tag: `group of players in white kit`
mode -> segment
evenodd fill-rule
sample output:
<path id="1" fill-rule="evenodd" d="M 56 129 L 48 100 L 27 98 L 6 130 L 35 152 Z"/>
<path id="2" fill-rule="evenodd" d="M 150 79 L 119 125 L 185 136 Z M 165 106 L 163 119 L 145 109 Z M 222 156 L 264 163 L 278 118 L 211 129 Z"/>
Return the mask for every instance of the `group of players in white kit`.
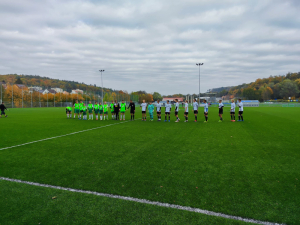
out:
<path id="1" fill-rule="evenodd" d="M 146 115 L 147 107 L 149 112 L 150 117 L 150 121 L 153 121 L 153 117 L 154 107 L 150 102 L 149 106 L 144 100 L 142 104 L 141 103 L 142 113 L 142 121 L 146 121 Z M 164 122 L 170 122 L 170 118 L 171 108 L 172 106 L 168 100 L 167 102 L 164 107 L 165 107 L 165 118 Z M 242 99 L 239 99 L 237 104 L 239 109 L 238 116 L 239 116 L 239 120 L 237 121 L 241 122 L 244 121 L 243 116 L 243 104 L 241 100 Z M 233 122 L 235 122 L 235 111 L 236 105 L 234 101 L 235 100 L 231 100 L 231 106 L 230 110 L 231 120 Z M 193 107 L 195 118 L 195 122 L 199 121 L 198 120 L 198 111 L 199 105 L 198 103 L 195 99 L 193 103 Z M 161 121 L 161 110 L 162 106 L 159 100 L 158 99 L 156 106 L 156 110 L 158 121 Z M 220 120 L 217 122 L 223 122 L 223 111 L 224 105 L 220 99 L 219 104 L 219 114 Z M 185 101 L 184 112 L 185 121 L 183 122 L 188 122 L 189 106 L 188 101 Z M 178 116 L 179 110 L 179 104 L 178 99 L 175 99 L 175 111 L 176 121 L 174 122 L 179 122 L 180 120 Z M 208 104 L 206 100 L 204 100 L 204 110 L 205 124 L 208 120 Z"/>

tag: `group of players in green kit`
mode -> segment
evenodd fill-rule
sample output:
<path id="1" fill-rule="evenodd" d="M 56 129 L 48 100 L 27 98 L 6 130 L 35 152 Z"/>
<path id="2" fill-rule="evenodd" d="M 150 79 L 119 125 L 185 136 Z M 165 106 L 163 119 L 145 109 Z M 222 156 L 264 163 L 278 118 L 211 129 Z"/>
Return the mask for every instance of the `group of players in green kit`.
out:
<path id="1" fill-rule="evenodd" d="M 112 120 L 125 120 L 126 103 L 122 99 L 122 103 L 120 105 L 117 101 L 113 102 L 109 106 L 105 101 L 103 105 L 97 102 L 93 105 L 90 101 L 87 107 L 81 100 L 79 104 L 77 100 L 74 105 L 74 120 L 76 116 L 80 119 L 87 120 L 87 114 L 89 116 L 88 120 L 93 120 L 93 115 L 95 112 L 96 120 L 108 120 L 108 108 L 111 112 Z M 153 121 L 153 116 L 155 108 L 151 101 L 148 105 L 143 99 L 143 103 L 139 106 L 142 110 L 142 121 L 147 121 L 147 109 L 150 117 L 150 121 Z M 165 118 L 164 122 L 170 122 L 170 115 L 172 106 L 168 100 L 164 106 L 165 108 Z M 244 121 L 243 116 L 243 104 L 240 98 L 237 104 L 238 104 L 239 110 L 238 114 L 239 118 L 239 122 Z M 198 111 L 199 105 L 195 98 L 193 104 L 193 111 L 195 118 L 194 122 L 198 122 Z M 235 122 L 235 110 L 236 106 L 234 100 L 232 100 L 231 103 L 230 113 L 232 122 Z M 161 122 L 161 113 L 162 105 L 158 99 L 156 106 L 157 119 Z M 184 113 L 185 121 L 183 122 L 188 122 L 189 108 L 188 101 L 185 101 L 184 108 Z M 223 122 L 223 109 L 224 105 L 220 99 L 218 109 L 219 107 L 219 116 L 220 120 L 217 122 Z M 178 99 L 175 99 L 175 112 L 176 122 L 180 121 L 178 114 L 179 112 L 179 104 Z M 131 120 L 134 120 L 135 110 L 135 105 L 131 100 L 128 109 L 130 108 Z M 208 120 L 208 104 L 206 100 L 204 100 L 204 110 L 205 124 Z M 67 118 L 72 118 L 72 107 L 66 107 Z M 121 114 L 119 117 L 119 113 Z"/>
<path id="2" fill-rule="evenodd" d="M 116 100 L 114 104 L 113 102 L 109 105 L 105 101 L 103 105 L 101 103 L 95 102 L 95 104 L 92 104 L 90 100 L 87 106 L 81 100 L 79 103 L 77 99 L 73 107 L 74 111 L 74 120 L 76 117 L 80 120 L 93 120 L 94 118 L 93 116 L 95 112 L 96 121 L 97 120 L 108 120 L 108 110 L 110 107 L 112 118 L 112 120 L 118 120 L 119 118 L 119 111 L 121 115 L 120 121 L 121 119 L 125 120 L 126 102 L 125 104 L 123 100 L 121 104 L 119 104 Z M 67 118 L 72 118 L 72 107 L 66 107 L 66 110 Z"/>

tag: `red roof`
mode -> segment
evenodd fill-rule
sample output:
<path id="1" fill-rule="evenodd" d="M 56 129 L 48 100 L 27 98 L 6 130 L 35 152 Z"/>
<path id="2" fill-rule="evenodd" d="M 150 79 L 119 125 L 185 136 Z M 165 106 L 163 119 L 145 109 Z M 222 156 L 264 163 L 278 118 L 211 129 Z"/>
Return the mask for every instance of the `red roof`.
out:
<path id="1" fill-rule="evenodd" d="M 175 101 L 175 99 L 178 99 L 179 102 L 183 102 L 183 98 L 171 97 L 173 98 L 163 98 L 162 102 L 163 101 L 167 101 L 167 100 L 171 101 Z"/>

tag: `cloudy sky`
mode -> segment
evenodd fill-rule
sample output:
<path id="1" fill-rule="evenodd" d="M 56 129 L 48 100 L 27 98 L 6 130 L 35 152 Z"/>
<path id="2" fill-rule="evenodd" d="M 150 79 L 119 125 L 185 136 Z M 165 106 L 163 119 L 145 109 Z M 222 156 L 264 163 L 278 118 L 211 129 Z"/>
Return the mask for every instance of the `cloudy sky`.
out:
<path id="1" fill-rule="evenodd" d="M 199 78 L 196 63 L 201 62 L 205 64 L 201 67 L 201 93 L 215 87 L 236 85 L 253 81 L 258 78 L 300 71 L 300 0 L 185 0 L 181 1 L 167 0 L 108 1 L 92 0 L 88 1 L 64 0 L 0 0 L 0 74 L 16 73 L 37 75 L 101 85 L 99 69 L 105 69 L 103 77 L 105 87 L 130 91 L 143 90 L 150 92 L 158 91 L 163 94 L 186 93 L 198 93 Z"/>

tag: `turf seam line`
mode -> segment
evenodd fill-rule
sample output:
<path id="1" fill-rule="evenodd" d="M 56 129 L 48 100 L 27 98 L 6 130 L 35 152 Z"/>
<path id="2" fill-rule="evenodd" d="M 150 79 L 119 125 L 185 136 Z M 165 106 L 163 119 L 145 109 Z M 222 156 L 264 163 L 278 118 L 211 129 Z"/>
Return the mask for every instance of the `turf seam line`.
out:
<path id="1" fill-rule="evenodd" d="M 124 121 L 126 122 L 121 122 L 113 124 L 109 124 L 104 126 L 97 127 L 85 130 L 74 132 L 68 134 L 56 136 L 54 137 L 46 138 L 39 140 L 25 143 L 13 146 L 1 148 L 0 151 L 3 150 L 14 148 L 22 146 L 31 144 L 43 141 L 45 141 L 57 138 L 68 136 L 80 133 L 89 131 L 98 129 L 106 127 L 120 124 L 128 122 L 131 122 L 129 121 Z M 141 118 L 137 119 L 138 120 Z"/>
<path id="2" fill-rule="evenodd" d="M 183 206 L 172 204 L 150 201 L 149 200 L 136 198 L 123 196 L 110 194 L 102 193 L 91 191 L 77 189 L 69 188 L 64 187 L 38 183 L 34 182 L 26 181 L 4 177 L 0 177 L 0 180 L 2 180 L 19 183 L 27 184 L 29 185 L 43 187 L 55 189 L 67 191 L 78 193 L 89 194 L 105 197 L 124 200 L 129 201 L 146 204 L 169 208 L 177 209 L 187 211 L 213 216 L 236 220 L 245 222 L 250 223 L 266 225 L 285 225 L 283 224 L 263 221 L 235 216 L 215 212 L 201 209 L 197 208 L 187 207 L 189 206 Z"/>

